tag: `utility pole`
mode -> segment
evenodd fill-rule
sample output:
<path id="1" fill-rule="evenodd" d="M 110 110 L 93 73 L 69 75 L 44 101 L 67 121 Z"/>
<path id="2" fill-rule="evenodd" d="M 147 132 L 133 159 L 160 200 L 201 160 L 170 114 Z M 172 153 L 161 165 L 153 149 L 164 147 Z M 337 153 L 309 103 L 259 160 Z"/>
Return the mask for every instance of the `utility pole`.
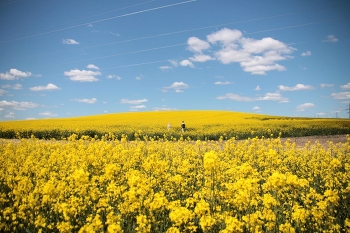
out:
<path id="1" fill-rule="evenodd" d="M 349 105 L 348 105 L 346 110 L 348 110 L 348 112 L 347 112 L 349 115 L 349 120 L 350 118 L 350 102 Z"/>

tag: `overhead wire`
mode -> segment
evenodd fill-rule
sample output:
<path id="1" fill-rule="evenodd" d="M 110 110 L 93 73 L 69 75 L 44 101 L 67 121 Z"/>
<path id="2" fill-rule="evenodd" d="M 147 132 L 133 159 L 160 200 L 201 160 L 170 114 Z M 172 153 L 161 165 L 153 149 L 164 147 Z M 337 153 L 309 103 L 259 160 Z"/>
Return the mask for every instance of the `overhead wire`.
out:
<path id="1" fill-rule="evenodd" d="M 198 0 L 187 0 L 189 1 L 185 1 L 177 3 L 166 5 L 162 6 L 134 12 L 116 16 L 90 22 L 86 23 L 84 23 L 63 28 L 54 30 L 47 32 L 40 33 L 28 36 L 20 37 L 5 41 L 0 41 L 0 44 L 19 40 L 48 34 L 56 32 L 79 27 L 102 22 L 114 19 L 125 17 L 129 16 L 143 13 L 151 11 L 159 10 L 160 9 L 167 8 L 175 6 L 189 3 L 197 1 Z"/>
<path id="2" fill-rule="evenodd" d="M 109 13 L 118 11 L 130 8 L 137 6 L 143 5 L 151 2 L 158 1 L 156 0 L 152 0 L 145 2 L 128 6 L 116 9 L 109 11 L 96 14 L 86 17 L 74 20 L 60 24 L 43 28 L 37 29 L 31 32 L 39 31 L 43 30 L 57 27 L 71 23 L 83 20 L 94 17 L 101 15 L 107 14 Z M 89 24 L 86 25 L 89 26 Z"/>
<path id="3" fill-rule="evenodd" d="M 344 5 L 343 3 L 338 5 L 334 5 L 312 9 L 304 11 L 301 11 L 277 15 L 245 20 L 221 24 L 207 26 L 183 30 L 172 32 L 159 34 L 155 35 L 147 36 L 131 39 L 113 42 L 104 44 L 89 46 L 81 48 L 74 49 L 61 51 L 50 53 L 40 54 L 23 58 L 18 58 L 21 59 L 30 58 L 45 55 L 55 54 L 80 50 L 88 49 L 116 44 L 136 41 L 171 35 L 200 30 L 211 28 L 221 27 L 230 25 L 257 21 L 292 15 L 304 13 L 326 9 L 337 7 Z M 303 26 L 321 23 L 335 20 L 342 19 L 342 18 L 337 18 L 328 20 L 313 22 L 305 24 L 289 26 L 281 28 L 275 29 L 266 30 L 258 32 L 244 33 L 246 35 L 278 30 L 286 29 L 290 28 Z M 10 59 L 7 56 L 6 60 Z M 347 18 L 349 17 L 342 17 Z"/>
<path id="4" fill-rule="evenodd" d="M 76 63 L 79 62 L 96 60 L 100 59 L 113 57 L 123 55 L 133 54 L 138 53 L 151 51 L 169 48 L 183 45 L 187 45 L 187 43 L 180 43 L 182 44 L 177 44 L 164 46 L 153 48 L 141 50 L 134 51 L 122 53 L 99 57 L 81 60 L 57 64 L 49 65 L 52 66 L 59 65 Z M 300 27 L 320 23 L 332 21 L 333 20 L 324 20 L 326 21 L 321 21 L 303 24 L 296 25 L 279 28 L 265 30 L 263 31 L 259 31 L 248 33 L 243 33 L 243 35 L 254 34 L 265 32 L 281 30 L 285 29 L 292 28 Z M 337 19 L 332 19 L 334 20 L 343 19 L 341 18 L 335 18 Z M 345 18 L 349 18 L 347 17 L 342 17 Z M 301 42 L 304 43 L 308 43 L 306 42 Z M 292 43 L 295 44 L 297 43 Z M 287 44 L 290 45 L 292 44 Z"/>

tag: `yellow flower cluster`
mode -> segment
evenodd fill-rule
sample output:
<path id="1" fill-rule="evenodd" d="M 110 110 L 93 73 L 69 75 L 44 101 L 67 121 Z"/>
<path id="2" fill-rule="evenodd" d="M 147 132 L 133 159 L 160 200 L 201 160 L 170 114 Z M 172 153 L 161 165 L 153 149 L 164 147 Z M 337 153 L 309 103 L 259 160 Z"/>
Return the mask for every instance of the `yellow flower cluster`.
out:
<path id="1" fill-rule="evenodd" d="M 128 141 L 126 137 L 121 140 L 116 139 L 111 141 L 78 139 L 73 135 L 69 140 L 61 141 L 51 140 L 45 141 L 34 138 L 15 141 L 0 140 L 0 232 L 169 232 L 218 232 L 222 233 L 245 232 L 350 232 L 350 137 L 346 143 L 333 144 L 331 142 L 325 147 L 317 142 L 307 144 L 303 147 L 298 147 L 288 139 L 284 144 L 280 139 L 263 139 L 255 138 L 239 141 L 234 139 L 214 141 L 162 140 L 142 140 Z"/>

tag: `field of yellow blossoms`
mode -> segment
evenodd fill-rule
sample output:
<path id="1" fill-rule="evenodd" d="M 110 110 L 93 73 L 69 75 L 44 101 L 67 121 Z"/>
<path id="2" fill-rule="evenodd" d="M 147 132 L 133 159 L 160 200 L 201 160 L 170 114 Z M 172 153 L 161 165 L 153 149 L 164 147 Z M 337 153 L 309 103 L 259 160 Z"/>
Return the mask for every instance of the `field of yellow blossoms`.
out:
<path id="1" fill-rule="evenodd" d="M 191 122 L 188 132 L 182 133 L 177 139 L 175 132 L 167 132 L 166 125 L 171 119 L 155 120 L 154 124 L 161 124 L 163 136 L 149 136 L 142 117 L 139 124 L 142 130 L 134 130 L 132 141 L 127 134 L 106 133 L 102 136 L 84 135 L 80 131 L 88 128 L 72 129 L 78 132 L 58 140 L 53 138 L 49 140 L 41 140 L 32 133 L 30 137 L 23 137 L 23 131 L 16 129 L 18 140 L 0 139 L 0 232 L 165 232 L 169 233 L 182 232 L 207 232 L 218 233 L 243 232 L 350 232 L 350 137 L 343 143 L 335 144 L 331 142 L 324 146 L 317 142 L 310 142 L 300 147 L 290 140 L 282 141 L 273 125 L 266 126 L 267 122 L 288 121 L 281 119 L 256 119 L 254 115 L 246 117 L 250 120 L 245 123 L 240 119 L 244 127 L 248 127 L 250 138 L 242 140 L 227 136 L 228 131 L 222 132 L 218 130 L 217 134 L 227 133 L 216 140 L 198 140 L 189 132 L 200 126 L 201 118 L 196 122 L 194 115 L 185 123 Z M 252 125 L 253 121 L 259 122 L 262 130 L 266 129 L 268 137 L 254 136 L 253 130 L 260 132 L 259 124 Z M 208 128 L 214 132 L 214 121 L 207 118 Z M 338 129 L 346 128 L 348 123 L 338 123 Z M 312 123 L 318 124 L 317 120 L 309 120 L 309 127 L 315 127 Z M 119 125 L 131 126 L 120 120 Z M 4 124 L 0 124 L 1 130 L 5 131 Z M 217 124 L 215 128 L 222 129 L 222 125 Z M 29 130 L 28 126 L 22 123 L 24 129 Z M 83 125 L 74 124 L 75 128 Z M 229 123 L 222 121 L 223 126 Z M 170 130 L 177 131 L 175 127 Z M 26 121 L 32 124 L 36 122 Z"/>
<path id="2" fill-rule="evenodd" d="M 283 137 L 291 137 L 315 135 L 331 135 L 348 134 L 350 131 L 350 120 L 337 118 L 307 118 L 270 116 L 266 115 L 226 111 L 196 111 L 170 111 L 148 112 L 134 112 L 110 114 L 70 118 L 58 118 L 34 120 L 10 121 L 0 122 L 0 138 L 29 138 L 32 136 L 39 139 L 50 139 L 54 138 L 58 140 L 66 138 L 75 133 L 78 137 L 85 136 L 89 136 L 97 139 L 101 139 L 107 134 L 111 134 L 120 140 L 123 135 L 127 136 L 130 141 L 141 136 L 164 138 L 170 139 L 174 138 L 178 139 L 183 135 L 180 126 L 183 120 L 186 125 L 186 136 L 193 140 L 219 140 L 221 136 L 227 139 L 234 137 L 237 139 L 244 139 L 256 137 L 269 137 L 272 133 L 276 138 L 281 132 Z M 167 127 L 169 123 L 171 127 L 169 131 Z"/>

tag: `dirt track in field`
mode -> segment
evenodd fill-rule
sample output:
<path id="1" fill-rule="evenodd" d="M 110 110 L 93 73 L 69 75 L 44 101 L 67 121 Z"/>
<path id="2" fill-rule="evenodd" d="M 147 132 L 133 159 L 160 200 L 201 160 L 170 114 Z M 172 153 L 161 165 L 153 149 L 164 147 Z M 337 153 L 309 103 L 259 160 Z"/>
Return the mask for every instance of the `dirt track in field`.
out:
<path id="1" fill-rule="evenodd" d="M 289 138 L 292 143 L 295 142 L 297 147 L 304 147 L 307 142 L 308 144 L 309 140 L 312 144 L 316 142 L 316 141 L 320 143 L 322 146 L 327 147 L 327 146 L 330 141 L 334 143 L 335 144 L 339 143 L 343 143 L 347 142 L 348 137 L 345 135 L 333 135 L 329 136 L 311 136 L 297 137 Z M 281 138 L 282 143 L 284 143 L 287 139 L 288 138 Z"/>
<path id="2" fill-rule="evenodd" d="M 345 135 L 331 135 L 329 136 L 309 136 L 299 137 L 281 138 L 282 145 L 289 138 L 291 143 L 296 143 L 297 148 L 298 147 L 304 147 L 306 143 L 311 142 L 312 145 L 316 142 L 320 143 L 323 147 L 327 147 L 330 141 L 334 143 L 332 144 L 343 143 L 347 142 L 348 138 L 350 138 L 350 135 L 349 137 Z M 0 137 L 0 144 L 2 144 L 1 142 L 8 142 L 8 141 L 15 142 L 19 143 L 21 141 L 18 139 L 6 139 L 3 141 Z"/>

